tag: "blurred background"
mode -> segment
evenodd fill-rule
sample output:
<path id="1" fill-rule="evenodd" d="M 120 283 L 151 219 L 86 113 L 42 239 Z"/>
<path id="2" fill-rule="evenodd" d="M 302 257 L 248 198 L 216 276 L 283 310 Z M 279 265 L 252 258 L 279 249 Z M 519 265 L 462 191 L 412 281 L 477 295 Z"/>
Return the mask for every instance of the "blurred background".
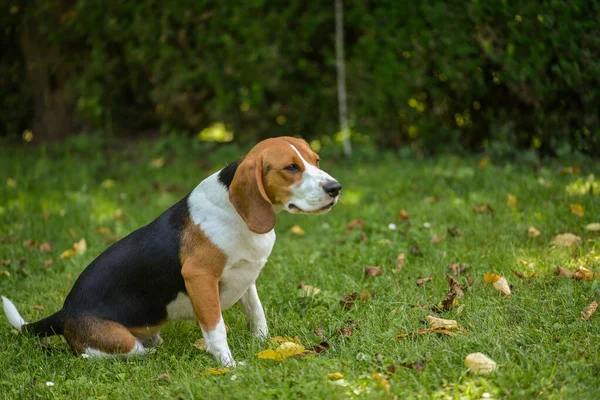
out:
<path id="1" fill-rule="evenodd" d="M 346 1 L 343 8 L 345 63 L 349 132 L 339 128 L 336 74 L 335 1 L 217 1 L 49 0 L 45 1 L 5 0 L 0 10 L 3 55 L 0 64 L 0 133 L 4 142 L 47 142 L 86 132 L 117 139 L 177 135 L 195 137 L 203 141 L 251 143 L 270 136 L 302 135 L 318 149 L 324 145 L 342 151 L 341 141 L 349 134 L 355 149 L 390 150 L 406 154 L 482 152 L 498 157 L 526 152 L 540 156 L 566 156 L 575 153 L 600 155 L 600 3 L 587 0 L 512 1 L 498 0 L 442 1 Z"/>

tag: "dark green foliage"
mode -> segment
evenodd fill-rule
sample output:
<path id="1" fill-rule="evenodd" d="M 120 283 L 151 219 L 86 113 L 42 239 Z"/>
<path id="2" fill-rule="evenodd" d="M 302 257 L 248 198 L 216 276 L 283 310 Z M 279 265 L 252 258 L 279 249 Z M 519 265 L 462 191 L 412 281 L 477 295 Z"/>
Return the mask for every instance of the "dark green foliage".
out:
<path id="1" fill-rule="evenodd" d="M 400 2 L 388 0 L 345 2 L 347 82 L 352 130 L 370 136 L 381 147 L 411 145 L 416 152 L 446 151 L 464 148 L 506 154 L 517 148 L 534 148 L 547 155 L 578 150 L 597 154 L 600 144 L 600 40 L 599 3 L 586 0 L 531 2 L 497 0 Z M 271 135 L 298 134 L 311 138 L 337 132 L 333 2 L 277 1 L 216 2 L 110 1 L 80 0 L 33 3 L 28 9 L 43 39 L 60 50 L 75 72 L 69 82 L 79 118 L 89 127 L 101 128 L 150 129 L 160 126 L 165 130 L 196 133 L 213 122 L 224 121 L 241 140 L 250 141 Z M 22 106 L 16 115 L 13 107 L 4 107 L 0 120 L 9 134 L 26 118 L 27 85 L 14 73 L 3 80 L 1 91 Z M 20 67 L 18 53 L 10 52 L 0 65 L 1 71 Z M 4 18 L 13 18 L 6 26 L 17 30 L 19 19 L 4 10 Z M 16 38 L 5 29 L 4 43 Z"/>

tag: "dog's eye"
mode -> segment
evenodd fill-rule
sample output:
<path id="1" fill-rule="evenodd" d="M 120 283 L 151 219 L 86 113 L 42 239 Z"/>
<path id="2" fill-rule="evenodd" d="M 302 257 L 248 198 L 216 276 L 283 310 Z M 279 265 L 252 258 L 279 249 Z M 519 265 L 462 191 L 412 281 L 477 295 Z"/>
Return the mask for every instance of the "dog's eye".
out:
<path id="1" fill-rule="evenodd" d="M 287 166 L 283 169 L 289 172 L 295 173 L 300 171 L 300 167 L 296 164 L 291 164 Z"/>

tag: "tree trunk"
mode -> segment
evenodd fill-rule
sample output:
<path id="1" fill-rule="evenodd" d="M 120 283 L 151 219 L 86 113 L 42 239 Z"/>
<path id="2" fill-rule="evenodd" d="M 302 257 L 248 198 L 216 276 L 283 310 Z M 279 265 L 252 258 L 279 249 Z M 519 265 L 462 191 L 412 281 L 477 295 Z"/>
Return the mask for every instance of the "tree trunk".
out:
<path id="1" fill-rule="evenodd" d="M 76 126 L 74 116 L 75 111 L 73 101 L 67 92 L 66 84 L 69 77 L 69 69 L 59 53 L 57 48 L 48 44 L 43 38 L 36 34 L 36 25 L 33 18 L 24 18 L 20 38 L 20 46 L 24 57 L 27 76 L 31 87 L 34 109 L 34 119 L 31 124 L 33 134 L 35 139 L 46 140 L 58 139 L 74 133 Z"/>

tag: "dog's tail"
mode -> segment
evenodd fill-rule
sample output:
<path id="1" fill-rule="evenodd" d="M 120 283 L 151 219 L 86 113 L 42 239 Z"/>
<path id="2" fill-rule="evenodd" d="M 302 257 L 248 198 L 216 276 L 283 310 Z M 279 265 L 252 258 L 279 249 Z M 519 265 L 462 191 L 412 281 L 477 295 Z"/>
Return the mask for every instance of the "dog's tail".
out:
<path id="1" fill-rule="evenodd" d="M 1 295 L 4 310 L 9 322 L 13 327 L 22 332 L 34 336 L 45 337 L 63 333 L 64 321 L 64 316 L 62 310 L 55 313 L 48 317 L 33 323 L 26 323 L 13 303 L 7 298 Z"/>

